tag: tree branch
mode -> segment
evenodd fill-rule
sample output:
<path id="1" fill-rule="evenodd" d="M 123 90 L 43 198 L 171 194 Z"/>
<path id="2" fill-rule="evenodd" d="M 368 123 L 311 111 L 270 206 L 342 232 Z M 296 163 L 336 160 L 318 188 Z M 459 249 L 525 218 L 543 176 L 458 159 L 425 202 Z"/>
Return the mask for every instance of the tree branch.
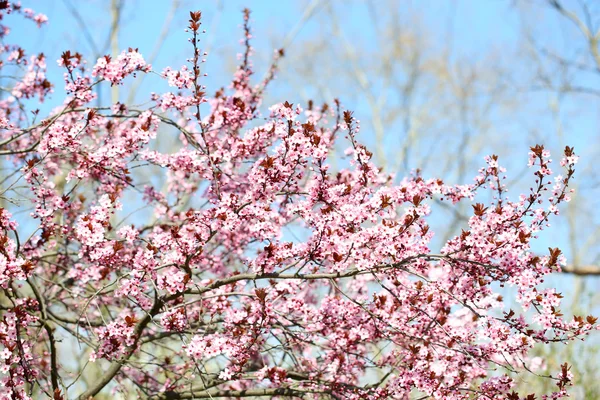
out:
<path id="1" fill-rule="evenodd" d="M 600 276 L 600 265 L 583 265 L 579 266 L 573 265 L 568 265 L 562 268 L 562 272 L 565 273 L 581 276 L 593 276 L 595 275 Z"/>
<path id="2" fill-rule="evenodd" d="M 181 295 L 182 294 L 177 294 L 164 298 L 157 298 L 152 308 L 138 324 L 134 330 L 136 338 L 134 344 L 130 347 L 128 352 L 119 360 L 113 362 L 108 370 L 103 375 L 99 381 L 93 386 L 77 397 L 80 400 L 87 400 L 94 397 L 98 393 L 113 379 L 120 370 L 126 360 L 127 360 L 134 354 L 143 331 L 151 321 L 154 316 L 159 313 L 164 304 Z"/>
<path id="3" fill-rule="evenodd" d="M 196 392 L 193 391 L 181 393 L 173 392 L 166 392 L 151 399 L 162 400 L 198 399 L 227 398 L 258 397 L 265 396 L 303 397 L 307 394 L 314 394 L 319 393 L 324 394 L 329 392 L 323 390 L 307 389 L 277 388 L 270 388 L 266 389 L 229 390 L 227 390 Z"/>

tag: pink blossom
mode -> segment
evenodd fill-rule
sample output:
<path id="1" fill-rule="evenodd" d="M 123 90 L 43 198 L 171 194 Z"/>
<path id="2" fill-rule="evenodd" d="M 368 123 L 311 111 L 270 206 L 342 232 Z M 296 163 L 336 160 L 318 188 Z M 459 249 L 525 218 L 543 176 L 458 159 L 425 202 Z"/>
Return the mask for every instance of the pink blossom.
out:
<path id="1" fill-rule="evenodd" d="M 400 180 L 378 168 L 370 150 L 360 142 L 360 121 L 337 101 L 320 107 L 283 102 L 266 108 L 261 103 L 283 53 L 278 51 L 265 79 L 254 85 L 249 11 L 243 11 L 243 52 L 230 85 L 208 96 L 200 46 L 201 12 L 189 13 L 190 57 L 188 66 L 166 67 L 157 76 L 175 91 L 150 94 L 141 105 L 114 103 L 99 107 L 95 87 L 108 87 L 152 70 L 137 49 L 99 58 L 90 71 L 82 55 L 66 50 L 57 63 L 64 73 L 65 90 L 59 106 L 45 116 L 22 105 L 21 99 L 42 103 L 55 88 L 47 79 L 44 55 L 28 56 L 19 47 L 8 47 L 1 56 L 24 67 L 8 98 L 0 101 L 0 140 L 19 181 L 20 202 L 31 207 L 21 227 L 7 210 L 0 208 L 0 287 L 6 300 L 0 325 L 0 369 L 7 398 L 28 398 L 29 394 L 62 396 L 62 384 L 82 372 L 64 361 L 69 356 L 97 361 L 106 378 L 83 394 L 75 384 L 68 395 L 91 397 L 102 391 L 131 390 L 134 396 L 192 397 L 210 383 L 210 394 L 230 390 L 304 390 L 337 398 L 380 400 L 422 393 L 435 399 L 514 398 L 514 370 L 544 368 L 544 361 L 531 356 L 534 346 L 581 339 L 599 328 L 595 316 L 562 315 L 562 294 L 543 285 L 546 277 L 565 268 L 566 258 L 557 247 L 537 255 L 531 247 L 568 200 L 577 157 L 571 147 L 565 148 L 559 176 L 554 176 L 549 151 L 539 144 L 529 149 L 532 187 L 528 193 L 506 197 L 506 171 L 497 155 L 486 156 L 472 179 L 454 184 L 416 172 Z M 436 249 L 431 223 L 438 214 L 438 200 L 453 210 L 461 201 L 469 211 L 461 231 Z M 566 364 L 551 373 L 558 388 L 543 398 L 566 398 L 573 375 Z M 41 26 L 46 18 L 9 1 L 0 13 L 21 13 Z M 339 169 L 330 161 L 333 150 L 345 147 L 347 159 Z M 503 299 L 499 287 L 513 286 L 515 299 Z M 59 341 L 79 343 L 71 356 Z M 3 41 L 11 31 L 0 23 Z M 28 124 L 32 110 L 37 122 Z"/>

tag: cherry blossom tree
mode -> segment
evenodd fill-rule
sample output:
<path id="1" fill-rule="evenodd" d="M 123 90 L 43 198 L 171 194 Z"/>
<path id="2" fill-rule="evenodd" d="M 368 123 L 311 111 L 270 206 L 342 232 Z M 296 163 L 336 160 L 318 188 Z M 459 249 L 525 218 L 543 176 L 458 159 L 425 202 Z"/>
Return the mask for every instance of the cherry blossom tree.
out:
<path id="1" fill-rule="evenodd" d="M 201 12 L 189 13 L 190 57 L 187 66 L 154 69 L 135 48 L 98 59 L 90 69 L 81 55 L 67 49 L 57 63 L 64 70 L 65 92 L 63 104 L 43 117 L 37 106 L 60 90 L 46 79 L 47 58 L 6 42 L 11 29 L 5 24 L 21 16 L 42 27 L 48 18 L 14 2 L 0 1 L 1 69 L 15 79 L 0 103 L 0 156 L 13 171 L 2 176 L 1 199 L 13 210 L 31 202 L 33 209 L 21 221 L 6 208 L 0 208 L 0 361 L 2 399 L 66 398 L 89 399 L 103 392 L 126 398 L 179 399 L 202 398 L 409 399 L 536 399 L 535 394 L 514 392 L 514 373 L 538 374 L 541 360 L 527 356 L 535 345 L 580 340 L 597 328 L 595 316 L 563 316 L 560 310 L 562 294 L 543 286 L 545 276 L 560 271 L 566 261 L 558 247 L 536 256 L 530 245 L 568 199 L 577 156 L 568 146 L 560 162 L 561 174 L 553 174 L 549 152 L 541 145 L 530 147 L 529 158 L 533 185 L 529 193 L 511 196 L 503 183 L 506 174 L 495 155 L 487 157 L 471 184 L 454 184 L 416 174 L 400 179 L 381 171 L 371 160 L 372 154 L 358 140 L 359 120 L 338 101 L 320 106 L 280 103 L 265 109 L 260 102 L 284 52 L 278 50 L 264 81 L 252 84 L 250 12 L 243 11 L 243 52 L 231 86 L 207 95 L 209 82 L 202 71 Z M 95 103 L 97 85 L 118 86 L 140 74 L 155 74 L 172 89 L 152 94 L 144 106 L 117 103 L 102 108 Z M 438 250 L 430 248 L 430 201 L 473 204 L 468 227 Z M 542 394 L 542 399 L 566 398 L 572 377 L 567 364 L 545 376 L 557 383 L 555 392 Z M 327 160 L 335 141 L 347 144 L 345 169 L 333 171 Z M 501 291 L 506 284 L 516 288 L 519 310 L 505 308 Z M 166 152 L 158 145 L 160 135 L 178 143 L 176 151 Z M 102 375 L 92 382 L 83 379 L 91 365 L 100 365 Z"/>

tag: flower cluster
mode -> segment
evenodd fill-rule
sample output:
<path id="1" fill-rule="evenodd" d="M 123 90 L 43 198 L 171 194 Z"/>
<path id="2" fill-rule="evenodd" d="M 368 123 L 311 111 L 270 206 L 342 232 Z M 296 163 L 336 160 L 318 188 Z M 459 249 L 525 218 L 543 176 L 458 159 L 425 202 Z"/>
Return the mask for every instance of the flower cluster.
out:
<path id="1" fill-rule="evenodd" d="M 99 348 L 91 353 L 90 361 L 94 361 L 98 358 L 105 358 L 110 360 L 115 359 L 128 352 L 128 346 L 134 346 L 136 339 L 135 330 L 134 328 L 137 321 L 134 316 L 126 315 L 126 316 L 98 329 L 96 332 L 100 344 Z"/>
<path id="2" fill-rule="evenodd" d="M 99 58 L 92 70 L 92 76 L 106 80 L 113 84 L 119 84 L 127 76 L 133 74 L 137 71 L 147 72 L 151 72 L 151 66 L 147 64 L 142 56 L 137 49 L 132 49 L 130 47 L 128 51 L 124 51 L 114 60 L 108 55 Z"/>
<path id="3" fill-rule="evenodd" d="M 30 299 L 17 299 L 15 306 L 4 312 L 0 325 L 0 345 L 2 349 L 0 353 L 0 372 L 3 376 L 0 382 L 1 387 L 0 394 L 0 399 L 10 399 L 14 398 L 25 399 L 31 399 L 26 393 L 27 386 L 33 383 L 43 372 L 33 367 L 35 358 L 31 342 L 24 340 L 23 333 L 38 320 L 32 313 L 38 310 L 37 303 Z"/>
<path id="4" fill-rule="evenodd" d="M 507 172 L 496 155 L 489 155 L 471 183 L 449 184 L 440 179 L 417 174 L 398 180 L 377 168 L 367 147 L 359 143 L 360 122 L 337 101 L 320 106 L 277 103 L 261 115 L 263 95 L 284 52 L 278 50 L 265 80 L 253 85 L 250 13 L 244 10 L 244 50 L 230 86 L 207 96 L 201 69 L 204 53 L 200 48 L 201 12 L 191 12 L 188 30 L 193 51 L 186 67 L 166 67 L 158 77 L 177 92 L 153 93 L 145 107 L 119 103 L 99 108 L 93 85 L 120 85 L 125 77 L 152 70 L 137 50 L 129 49 L 114 59 L 102 56 L 89 72 L 82 55 L 65 50 L 57 64 L 65 71 L 65 102 L 35 124 L 29 124 L 21 98 L 43 100 L 53 87 L 45 79 L 45 58 L 24 56 L 17 47 L 6 46 L 0 54 L 7 62 L 27 66 L 10 99 L 0 100 L 0 153 L 15 169 L 14 196 L 33 205 L 20 227 L 8 211 L 0 208 L 0 279 L 2 315 L 0 334 L 2 398 L 24 399 L 51 394 L 55 398 L 89 398 L 110 387 L 128 396 L 178 398 L 238 396 L 243 395 L 359 399 L 407 398 L 417 392 L 435 399 L 520 399 L 533 394 L 514 394 L 514 371 L 541 368 L 544 360 L 530 357 L 534 345 L 583 339 L 598 327 L 596 317 L 589 315 L 564 316 L 560 310 L 562 294 L 541 284 L 549 274 L 560 272 L 567 261 L 558 247 L 536 255 L 531 244 L 568 199 L 577 157 L 572 147 L 565 148 L 561 175 L 554 175 L 549 151 L 539 144 L 528 155 L 534 183 L 529 193 L 513 197 L 504 183 Z M 467 223 L 439 249 L 433 249 L 430 224 L 437 200 L 454 207 L 459 201 L 471 204 Z M 102 380 L 84 385 L 71 360 L 76 357 L 109 364 Z M 573 377 L 567 364 L 552 375 L 558 389 L 544 398 L 564 398 Z M 340 141 L 347 149 L 340 169 L 335 169 L 329 157 Z M 517 306 L 509 307 L 503 296 L 502 286 L 514 286 Z M 21 10 L 16 3 L 0 1 L 0 13 Z M 22 9 L 22 14 L 41 25 L 46 18 Z"/>
<path id="5" fill-rule="evenodd" d="M 34 268 L 33 262 L 25 260 L 17 255 L 17 243 L 9 237 L 9 231 L 16 231 L 17 226 L 16 222 L 11 220 L 11 214 L 3 208 L 0 208 L 0 287 L 7 289 L 13 280 L 23 280 L 27 278 Z"/>

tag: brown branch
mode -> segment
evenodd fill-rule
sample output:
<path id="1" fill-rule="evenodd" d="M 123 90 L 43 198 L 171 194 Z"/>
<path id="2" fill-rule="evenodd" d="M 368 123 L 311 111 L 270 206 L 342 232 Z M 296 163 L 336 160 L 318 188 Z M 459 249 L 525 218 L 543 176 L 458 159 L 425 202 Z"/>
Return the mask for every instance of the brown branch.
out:
<path id="1" fill-rule="evenodd" d="M 400 262 L 392 264 L 388 264 L 365 270 L 355 269 L 357 268 L 350 269 L 344 272 L 328 273 L 303 274 L 295 273 L 247 273 L 234 275 L 224 279 L 220 279 L 198 290 L 192 290 L 186 291 L 186 294 L 202 294 L 218 288 L 224 286 L 240 281 L 245 280 L 283 279 L 302 280 L 324 280 L 353 277 L 357 275 L 368 274 L 375 270 L 380 270 L 384 269 L 397 268 L 407 264 L 419 258 L 427 258 L 433 256 L 428 254 L 421 254 L 408 258 Z"/>
<path id="2" fill-rule="evenodd" d="M 188 290 L 185 294 L 191 294 L 200 295 L 210 291 L 239 281 L 246 280 L 281 279 L 302 280 L 321 280 L 345 278 L 371 273 L 374 271 L 401 267 L 419 258 L 432 259 L 443 259 L 462 262 L 473 263 L 486 267 L 498 267 L 490 265 L 483 264 L 470 260 L 453 258 L 447 255 L 425 254 L 419 254 L 397 263 L 378 266 L 370 269 L 362 270 L 354 268 L 344 272 L 328 273 L 303 274 L 295 273 L 251 273 L 239 274 L 217 280 L 208 285 L 197 290 Z M 600 275 L 600 266 L 591 266 L 567 266 L 561 269 L 563 273 L 569 273 L 577 275 Z"/>
<path id="3" fill-rule="evenodd" d="M 134 331 L 136 340 L 124 356 L 120 359 L 113 362 L 108 370 L 103 375 L 100 380 L 96 382 L 93 386 L 77 397 L 78 400 L 87 400 L 94 397 L 97 394 L 117 375 L 123 365 L 135 352 L 142 333 L 155 315 L 157 315 L 165 304 L 170 301 L 181 295 L 181 293 L 164 298 L 164 297 L 156 299 L 152 308 L 140 322 L 139 322 Z"/>
<path id="4" fill-rule="evenodd" d="M 568 265 L 562 268 L 562 272 L 579 276 L 600 276 L 600 265 L 578 265 L 576 266 L 572 265 Z"/>
<path id="5" fill-rule="evenodd" d="M 53 328 L 47 321 L 47 310 L 45 302 L 37 287 L 31 279 L 26 279 L 33 292 L 39 304 L 42 317 L 41 322 L 48 336 L 50 351 L 51 371 L 50 369 L 52 389 L 55 393 L 60 390 L 59 385 L 59 379 L 56 343 L 53 332 Z"/>
<path id="6" fill-rule="evenodd" d="M 329 393 L 328 391 L 312 389 L 271 388 L 266 389 L 229 390 L 205 391 L 201 392 L 202 388 L 197 392 L 192 391 L 183 393 L 171 392 L 166 392 L 152 399 L 168 400 L 191 399 L 231 398 L 254 397 L 267 396 L 271 397 L 275 396 L 298 397 L 302 398 L 307 394 L 321 393 L 322 394 Z"/>

